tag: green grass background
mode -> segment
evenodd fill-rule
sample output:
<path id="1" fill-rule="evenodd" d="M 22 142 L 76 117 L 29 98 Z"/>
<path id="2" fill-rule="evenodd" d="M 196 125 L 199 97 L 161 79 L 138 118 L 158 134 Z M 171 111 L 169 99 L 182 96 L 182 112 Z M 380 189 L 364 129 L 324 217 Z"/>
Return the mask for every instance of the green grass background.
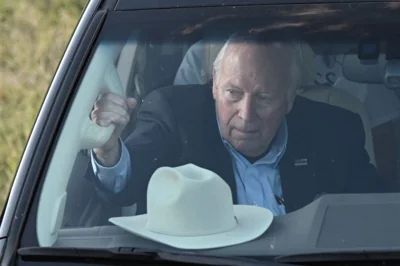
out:
<path id="1" fill-rule="evenodd" d="M 42 0 L 38 1 L 24 0 L 0 0 L 0 211 L 2 210 L 22 154 L 42 102 L 55 71 L 87 0 Z"/>

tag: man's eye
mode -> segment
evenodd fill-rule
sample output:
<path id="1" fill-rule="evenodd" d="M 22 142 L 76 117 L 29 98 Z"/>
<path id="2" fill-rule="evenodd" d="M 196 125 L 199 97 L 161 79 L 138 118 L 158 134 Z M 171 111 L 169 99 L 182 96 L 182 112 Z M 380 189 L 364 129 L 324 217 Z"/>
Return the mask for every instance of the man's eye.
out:
<path id="1" fill-rule="evenodd" d="M 234 98 L 235 98 L 235 99 L 240 97 L 241 95 L 241 93 L 239 91 L 231 89 L 228 89 L 227 92 L 229 96 L 229 97 Z"/>
<path id="2" fill-rule="evenodd" d="M 265 93 L 258 93 L 257 96 L 259 99 L 264 100 L 269 100 L 271 98 L 269 94 Z"/>
<path id="3" fill-rule="evenodd" d="M 258 95 L 258 97 L 259 99 L 264 101 L 268 100 L 268 96 L 267 95 L 263 95 L 262 94 Z"/>
<path id="4" fill-rule="evenodd" d="M 271 102 L 270 96 L 269 98 L 267 95 L 265 95 L 259 94 L 261 95 L 257 95 L 257 100 L 259 103 L 260 104 L 264 106 L 268 106 Z"/>

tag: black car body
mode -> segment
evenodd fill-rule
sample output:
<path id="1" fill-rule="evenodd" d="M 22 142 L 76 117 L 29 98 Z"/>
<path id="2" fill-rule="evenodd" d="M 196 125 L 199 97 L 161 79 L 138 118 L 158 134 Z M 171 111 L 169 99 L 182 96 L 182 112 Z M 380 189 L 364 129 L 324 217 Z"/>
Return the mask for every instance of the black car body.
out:
<path id="1" fill-rule="evenodd" d="M 63 261 L 62 265 L 86 265 L 85 263 L 113 264 L 124 263 L 162 263 L 166 261 L 194 263 L 228 264 L 251 265 L 254 261 L 241 260 L 244 256 L 268 263 L 272 261 L 310 265 L 343 265 L 379 265 L 383 262 L 396 265 L 400 262 L 400 195 L 396 193 L 353 195 L 325 195 L 286 217 L 277 217 L 268 234 L 254 242 L 222 249 L 189 253 L 162 246 L 154 246 L 150 243 L 103 225 L 112 214 L 113 206 L 98 207 L 89 192 L 83 206 L 73 207 L 80 210 L 81 219 L 62 222 L 65 230 L 57 234 L 59 246 L 39 246 L 37 229 L 37 214 L 40 210 L 40 197 L 50 166 L 51 158 L 57 154 L 56 147 L 82 80 L 98 44 L 105 39 L 120 46 L 135 27 L 146 30 L 150 33 L 146 57 L 164 55 L 163 66 L 148 59 L 147 67 L 156 69 L 159 79 L 151 79 L 144 74 L 148 87 L 143 93 L 131 92 L 142 100 L 152 89 L 173 84 L 173 76 L 184 55 L 178 50 L 169 51 L 167 46 L 161 48 L 156 45 L 166 39 L 190 46 L 201 38 L 209 30 L 224 32 L 239 20 L 238 27 L 272 25 L 271 34 L 278 36 L 281 31 L 314 42 L 323 46 L 337 41 L 337 54 L 347 43 L 358 44 L 363 41 L 374 43 L 385 40 L 398 40 L 400 25 L 400 3 L 396 1 L 314 1 L 218 0 L 196 1 L 172 0 L 168 1 L 146 0 L 91 0 L 87 4 L 51 84 L 37 119 L 17 172 L 6 206 L 1 217 L 0 238 L 0 260 L 2 265 L 52 265 Z M 83 173 L 91 170 L 87 153 L 84 148 L 75 156 L 74 169 Z M 62 223 L 52 216 L 53 210 L 49 209 L 49 217 L 56 220 L 50 223 Z M 75 237 L 85 237 L 85 242 L 80 243 Z M 235 261 L 220 258 L 241 257 Z M 86 214 L 86 207 L 97 214 Z M 136 83 L 128 78 L 129 85 Z M 169 33 L 174 37 L 168 39 Z"/>

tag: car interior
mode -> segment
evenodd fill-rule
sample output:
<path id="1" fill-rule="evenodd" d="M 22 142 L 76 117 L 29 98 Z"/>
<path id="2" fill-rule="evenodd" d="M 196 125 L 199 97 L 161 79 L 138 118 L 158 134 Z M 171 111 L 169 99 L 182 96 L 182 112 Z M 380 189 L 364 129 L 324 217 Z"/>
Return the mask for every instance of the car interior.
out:
<path id="1" fill-rule="evenodd" d="M 204 55 L 200 64 L 203 69 L 190 69 L 185 71 L 198 71 L 203 78 L 203 84 L 208 83 L 212 78 L 212 63 L 224 43 L 211 40 L 202 39 L 190 45 L 184 41 L 166 42 L 157 41 L 153 43 L 150 35 L 146 41 L 137 39 L 137 33 L 132 33 L 131 37 L 121 49 L 116 67 L 126 95 L 133 96 L 140 100 L 153 90 L 163 86 L 178 85 L 174 82 L 177 72 L 188 50 L 195 45 L 201 44 Z M 315 84 L 314 79 L 316 72 L 314 64 L 316 53 L 323 51 L 324 47 L 312 47 L 307 44 L 302 44 L 300 53 L 304 62 L 302 71 L 303 79 L 303 85 L 298 93 L 302 97 L 340 107 L 359 114 L 363 122 L 366 139 L 365 147 L 370 157 L 370 162 L 375 165 L 375 158 L 369 118 L 361 102 L 353 95 L 347 92 L 330 86 Z M 384 61 L 380 61 L 379 65 L 362 65 L 355 52 L 357 44 L 353 43 L 343 47 L 339 47 L 340 51 L 336 51 L 337 54 L 343 54 L 343 74 L 347 80 L 362 83 L 376 83 L 381 82 Z M 75 167 L 77 172 L 81 172 L 82 167 L 87 167 L 87 159 L 77 158 Z M 80 178 L 72 178 L 76 175 L 71 175 L 68 189 L 75 191 L 80 185 L 80 181 L 74 184 L 75 179 L 80 180 Z M 77 205 L 83 201 L 79 198 L 75 198 L 67 203 L 66 211 L 74 209 L 68 205 Z M 123 215 L 131 215 L 135 207 L 127 207 L 122 210 Z M 124 138 L 133 130 L 132 124 L 124 131 Z M 98 199 L 92 198 L 87 205 L 98 204 Z M 87 225 L 92 223 L 93 219 L 86 218 Z M 65 226 L 71 225 L 67 221 L 68 214 L 65 218 Z M 97 206 L 98 213 L 103 213 L 102 208 Z M 335 53 L 330 46 L 324 49 L 329 49 L 331 53 Z M 80 193 L 84 197 L 88 197 L 88 193 Z M 154 80 L 154 76 L 159 77 Z M 79 154 L 83 157 L 87 155 Z"/>
<path id="2" fill-rule="evenodd" d="M 220 41 L 213 41 L 213 37 L 183 36 L 176 36 L 172 38 L 167 33 L 161 37 L 159 31 L 147 32 L 133 31 L 117 51 L 107 51 L 103 53 L 108 56 L 97 60 L 110 60 L 111 69 L 98 71 L 100 73 L 113 73 L 108 80 L 116 88 L 116 93 L 135 97 L 139 104 L 152 91 L 163 86 L 177 85 L 176 76 L 181 69 L 184 60 L 191 48 L 200 46 L 203 54 L 199 63 L 202 67 L 198 69 L 186 69 L 186 71 L 196 71 L 204 85 L 212 80 L 212 63 L 224 43 Z M 51 185 L 45 183 L 41 198 L 53 198 L 57 207 L 51 206 L 51 201 L 44 204 L 43 200 L 39 203 L 38 228 L 38 234 L 49 235 L 52 240 L 42 239 L 42 243 L 54 243 L 55 231 L 59 228 L 67 230 L 71 228 L 86 228 L 105 225 L 109 225 L 108 218 L 115 216 L 129 216 L 135 214 L 135 205 L 118 208 L 111 204 L 100 200 L 95 191 L 87 174 L 91 170 L 89 150 L 85 145 L 76 147 L 79 152 L 75 159 L 71 164 L 71 169 L 65 182 L 65 190 L 60 192 L 56 190 L 50 191 Z M 302 76 L 302 85 L 297 95 L 316 101 L 340 107 L 359 114 L 362 119 L 366 140 L 365 147 L 370 157 L 370 162 L 375 165 L 375 157 L 370 123 L 369 118 L 361 101 L 351 94 L 331 86 L 316 84 L 314 81 L 317 69 L 314 63 L 316 56 L 326 53 L 343 56 L 343 76 L 348 80 L 359 83 L 383 84 L 382 76 L 384 72 L 385 59 L 380 57 L 379 62 L 374 64 L 362 64 L 357 55 L 358 42 L 338 44 L 302 43 L 297 54 L 303 63 Z M 124 139 L 135 129 L 133 122 L 128 125 L 123 134 Z M 108 133 L 102 131 L 97 140 L 87 140 L 91 143 L 101 142 Z M 45 217 L 41 217 L 41 211 L 48 207 L 53 210 Z M 93 91 L 91 95 L 86 98 L 94 101 L 98 91 Z M 132 122 L 137 113 L 132 113 Z M 81 110 L 87 114 L 91 110 Z M 50 182 L 50 178 L 46 178 L 46 182 Z M 98 49 L 95 53 L 102 54 Z M 84 86 L 84 79 L 80 86 Z M 43 222 L 46 218 L 50 222 Z M 382 89 L 389 89 L 383 86 Z M 392 144 L 398 146 L 396 142 Z"/>

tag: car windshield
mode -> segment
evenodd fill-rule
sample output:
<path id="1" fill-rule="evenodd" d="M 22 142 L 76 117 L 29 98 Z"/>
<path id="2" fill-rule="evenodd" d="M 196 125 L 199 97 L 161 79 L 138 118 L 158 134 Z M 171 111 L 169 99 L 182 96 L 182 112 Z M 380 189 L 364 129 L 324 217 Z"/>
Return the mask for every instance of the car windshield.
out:
<path id="1" fill-rule="evenodd" d="M 40 182 L 23 236 L 22 246 L 106 248 L 121 247 L 142 247 L 161 250 L 204 252 L 208 254 L 244 256 L 278 256 L 290 254 L 386 249 L 400 247 L 400 241 L 389 232 L 400 227 L 398 184 L 400 102 L 397 93 L 400 83 L 399 17 L 397 5 L 380 3 L 360 4 L 328 4 L 265 6 L 233 6 L 109 12 L 93 44 L 77 81 L 71 85 L 74 92 L 52 153 Z"/>

